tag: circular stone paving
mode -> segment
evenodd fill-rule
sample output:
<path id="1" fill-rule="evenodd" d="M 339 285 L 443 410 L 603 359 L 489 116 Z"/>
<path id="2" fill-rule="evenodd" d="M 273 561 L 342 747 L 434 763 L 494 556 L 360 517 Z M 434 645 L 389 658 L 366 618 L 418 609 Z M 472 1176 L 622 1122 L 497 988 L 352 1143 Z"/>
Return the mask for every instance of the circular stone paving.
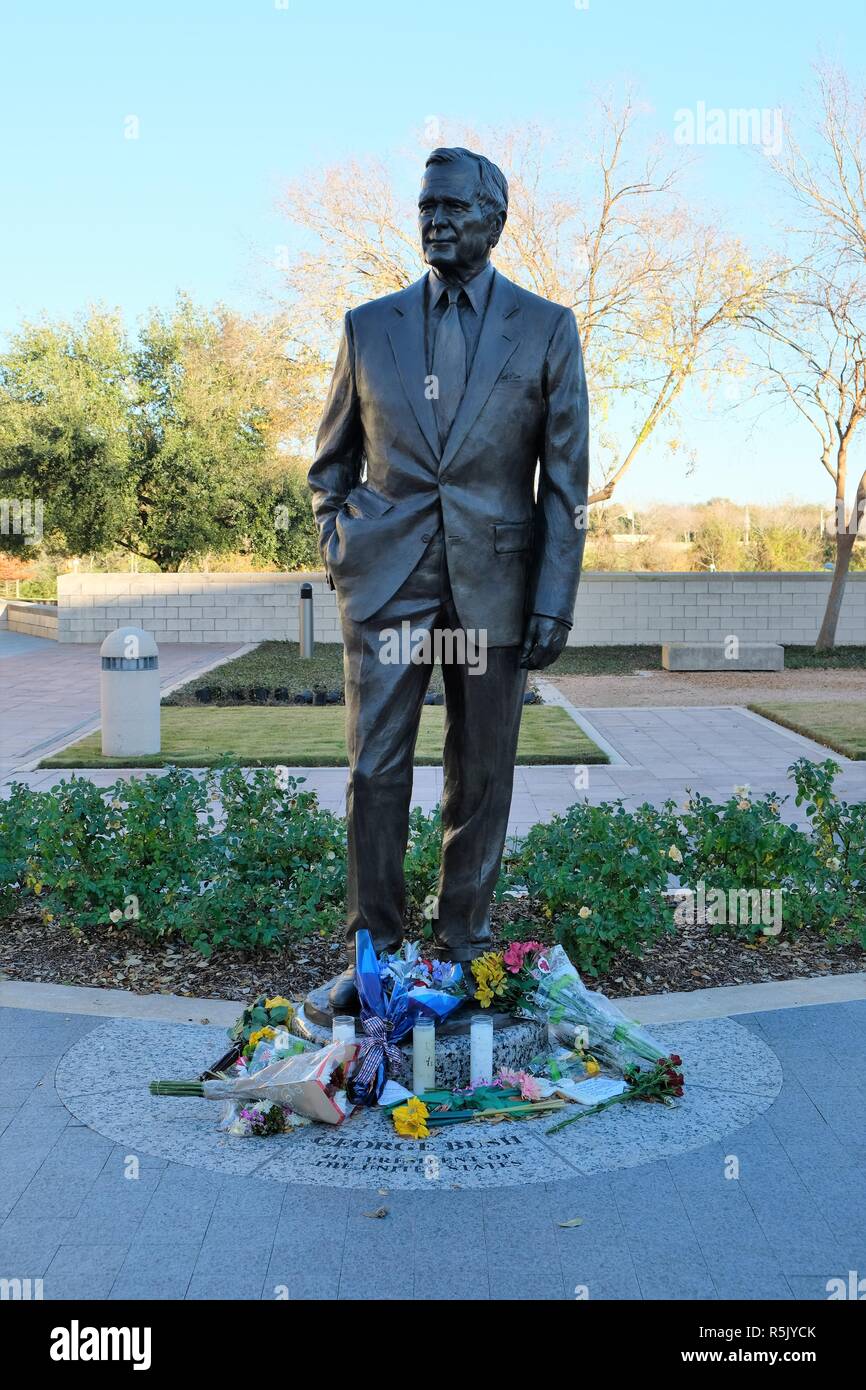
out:
<path id="1" fill-rule="evenodd" d="M 781 1068 L 773 1051 L 749 1030 L 727 1019 L 669 1024 L 651 1031 L 668 1052 L 682 1055 L 686 1080 L 685 1097 L 671 1107 L 628 1102 L 577 1122 L 554 1136 L 546 1132 L 559 1116 L 519 1122 L 453 1126 L 423 1142 L 398 1138 L 389 1119 L 376 1109 L 358 1113 L 338 1127 L 313 1124 L 291 1134 L 263 1139 L 234 1138 L 217 1131 L 220 1105 L 206 1100 L 150 1096 L 149 1080 L 193 1078 L 226 1049 L 226 1035 L 222 1028 L 115 1019 L 92 1030 L 66 1053 L 56 1069 L 56 1088 L 64 1104 L 80 1122 L 132 1150 L 227 1174 L 250 1175 L 279 1182 L 329 1186 L 411 1188 L 436 1180 L 458 1187 L 513 1186 L 630 1167 L 699 1148 L 749 1123 L 770 1106 L 782 1084 Z"/>

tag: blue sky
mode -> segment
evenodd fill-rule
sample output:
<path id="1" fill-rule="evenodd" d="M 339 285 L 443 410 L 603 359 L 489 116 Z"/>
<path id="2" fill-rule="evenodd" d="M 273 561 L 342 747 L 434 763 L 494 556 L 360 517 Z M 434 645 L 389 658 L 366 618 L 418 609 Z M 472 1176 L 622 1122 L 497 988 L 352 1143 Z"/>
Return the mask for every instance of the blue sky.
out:
<path id="1" fill-rule="evenodd" d="M 6 209 L 0 224 L 0 333 L 8 335 L 25 316 L 71 314 L 94 301 L 120 306 L 131 319 L 185 288 L 201 300 L 254 308 L 266 283 L 265 264 L 287 232 L 273 205 L 282 182 L 324 162 L 411 145 L 430 114 L 480 125 L 532 122 L 571 125 L 580 120 L 592 88 L 636 83 L 660 134 L 672 139 L 675 111 L 704 101 L 707 106 L 803 109 L 812 63 L 819 54 L 853 60 L 866 51 L 866 9 L 861 0 L 728 0 L 721 6 L 686 0 L 591 0 L 586 10 L 569 0 L 445 0 L 429 5 L 390 0 L 189 0 L 103 1 L 3 0 L 0 104 Z M 635 467 L 629 495 L 696 500 L 718 494 L 762 500 L 825 495 L 806 431 L 776 415 L 753 426 L 743 417 L 708 420 L 702 403 L 688 398 L 682 432 L 699 453 L 692 478 L 658 445 Z M 692 193 L 749 242 L 761 242 L 784 215 L 754 149 L 705 146 L 689 176 Z M 123 138 L 128 116 L 141 121 L 138 140 Z"/>

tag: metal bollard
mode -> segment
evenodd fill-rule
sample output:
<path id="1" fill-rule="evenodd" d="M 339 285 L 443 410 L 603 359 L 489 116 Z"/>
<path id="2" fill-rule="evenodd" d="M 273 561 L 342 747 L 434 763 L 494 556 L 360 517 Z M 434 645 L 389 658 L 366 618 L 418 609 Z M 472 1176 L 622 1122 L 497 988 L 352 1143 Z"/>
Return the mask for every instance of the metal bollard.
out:
<path id="1" fill-rule="evenodd" d="M 299 612 L 299 654 L 301 658 L 309 658 L 313 657 L 314 639 L 313 600 L 313 592 L 311 583 L 305 582 L 300 587 Z"/>
<path id="2" fill-rule="evenodd" d="M 136 626 L 124 626 L 109 634 L 101 645 L 101 671 L 102 755 L 111 757 L 160 753 L 160 684 L 157 643 L 151 634 Z"/>

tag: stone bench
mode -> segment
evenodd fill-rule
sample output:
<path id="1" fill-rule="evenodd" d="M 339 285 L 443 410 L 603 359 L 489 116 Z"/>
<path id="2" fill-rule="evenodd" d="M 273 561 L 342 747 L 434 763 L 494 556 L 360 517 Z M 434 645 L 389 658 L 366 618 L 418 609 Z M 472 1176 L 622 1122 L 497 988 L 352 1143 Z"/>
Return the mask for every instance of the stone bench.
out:
<path id="1" fill-rule="evenodd" d="M 685 672 L 703 671 L 710 672 L 739 671 L 780 671 L 784 669 L 784 648 L 781 644 L 769 642 L 739 642 L 736 657 L 727 655 L 728 643 L 724 640 L 700 642 L 675 642 L 662 644 L 662 665 L 665 670 Z"/>

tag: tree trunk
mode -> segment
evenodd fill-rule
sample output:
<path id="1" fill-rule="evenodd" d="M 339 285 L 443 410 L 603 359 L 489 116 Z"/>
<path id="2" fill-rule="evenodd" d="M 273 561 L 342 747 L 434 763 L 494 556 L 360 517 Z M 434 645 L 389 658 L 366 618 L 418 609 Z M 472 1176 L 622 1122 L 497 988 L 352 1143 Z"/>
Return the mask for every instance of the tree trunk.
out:
<path id="1" fill-rule="evenodd" d="M 836 538 L 836 558 L 830 591 L 820 631 L 816 643 L 815 651 L 826 652 L 834 650 L 836 633 L 857 531 L 841 530 L 837 529 Z"/>

